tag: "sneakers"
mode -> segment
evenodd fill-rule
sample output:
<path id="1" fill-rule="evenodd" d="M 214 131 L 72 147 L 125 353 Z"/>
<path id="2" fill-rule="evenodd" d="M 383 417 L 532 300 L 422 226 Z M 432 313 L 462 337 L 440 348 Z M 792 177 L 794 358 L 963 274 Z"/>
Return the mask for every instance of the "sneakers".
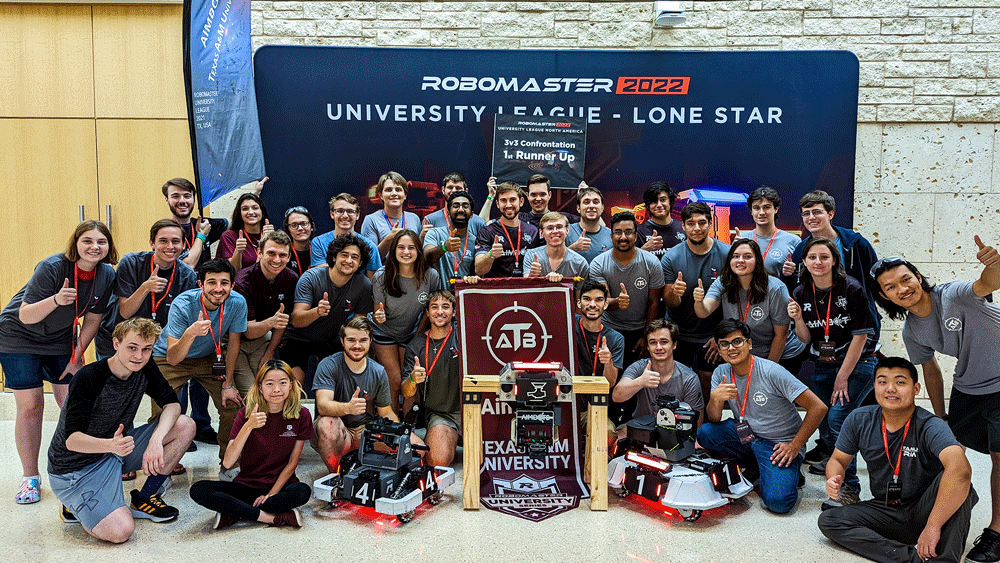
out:
<path id="1" fill-rule="evenodd" d="M 68 509 L 63 505 L 61 505 L 60 515 L 60 519 L 65 523 L 70 524 L 79 524 L 80 522 L 78 518 Z"/>
<path id="2" fill-rule="evenodd" d="M 825 475 L 825 468 L 827 459 L 820 462 L 814 463 L 809 465 L 808 472 L 814 475 Z"/>
<path id="3" fill-rule="evenodd" d="M 209 427 L 204 430 L 197 432 L 194 437 L 194 441 L 202 442 L 203 443 L 213 445 L 218 445 L 218 436 L 216 431 L 213 428 Z"/>
<path id="4" fill-rule="evenodd" d="M 215 521 L 213 527 L 214 530 L 220 530 L 225 529 L 230 527 L 239 521 L 238 517 L 233 516 L 219 512 L 217 512 Z"/>
<path id="5" fill-rule="evenodd" d="M 220 466 L 219 477 L 219 481 L 226 482 L 232 482 L 239 473 L 240 467 L 235 467 L 228 469 L 226 469 Z"/>
<path id="6" fill-rule="evenodd" d="M 828 499 L 821 504 L 821 511 L 825 511 L 833 508 L 837 508 L 849 505 L 860 503 L 859 492 L 847 487 L 842 487 L 839 500 Z"/>
<path id="7" fill-rule="evenodd" d="M 15 496 L 15 502 L 18 504 L 30 504 L 40 502 L 40 482 L 39 478 L 33 477 L 31 478 L 22 478 L 19 492 Z"/>
<path id="8" fill-rule="evenodd" d="M 139 490 L 131 490 L 131 511 L 134 518 L 147 519 L 157 522 L 167 522 L 176 519 L 179 511 L 163 502 L 159 495 L 155 494 L 146 499 L 139 498 Z"/>
<path id="9" fill-rule="evenodd" d="M 974 542 L 974 546 L 966 556 L 966 560 L 984 563 L 988 563 L 1000 561 L 1000 533 L 994 531 L 988 528 L 984 528 L 983 532 Z"/>
<path id="10" fill-rule="evenodd" d="M 286 527 L 300 528 L 302 525 L 302 519 L 301 514 L 298 509 L 293 509 L 290 511 L 274 515 L 274 521 L 268 527 Z"/>
<path id="11" fill-rule="evenodd" d="M 800 468 L 798 478 L 797 488 L 803 488 L 805 485 L 806 481 L 805 477 Z"/>
<path id="12" fill-rule="evenodd" d="M 817 440 L 817 445 L 806 453 L 803 460 L 803 463 L 810 465 L 818 463 L 823 464 L 830 457 L 831 453 L 822 441 Z"/>

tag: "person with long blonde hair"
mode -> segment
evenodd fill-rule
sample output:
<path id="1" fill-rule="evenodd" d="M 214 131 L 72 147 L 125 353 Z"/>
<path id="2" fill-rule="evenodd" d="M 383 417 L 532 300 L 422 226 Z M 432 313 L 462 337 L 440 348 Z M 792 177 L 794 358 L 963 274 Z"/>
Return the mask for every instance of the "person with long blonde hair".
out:
<path id="1" fill-rule="evenodd" d="M 311 486 L 298 481 L 295 472 L 305 443 L 313 437 L 313 428 L 309 410 L 301 405 L 302 389 L 288 364 L 279 360 L 270 360 L 260 368 L 245 400 L 244 408 L 238 412 L 230 436 L 230 443 L 223 461 L 224 469 L 231 469 L 239 463 L 240 471 L 232 482 L 203 480 L 192 485 L 190 495 L 195 502 L 217 512 L 213 529 L 224 529 L 243 519 L 279 526 L 302 527 L 302 518 L 298 508 L 311 498 Z"/>

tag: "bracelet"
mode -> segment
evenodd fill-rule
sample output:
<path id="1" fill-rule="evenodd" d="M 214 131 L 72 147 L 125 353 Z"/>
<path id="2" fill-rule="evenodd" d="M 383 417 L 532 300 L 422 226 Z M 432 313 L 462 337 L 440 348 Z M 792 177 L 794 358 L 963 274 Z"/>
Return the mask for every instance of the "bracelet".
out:
<path id="1" fill-rule="evenodd" d="M 494 258 L 494 255 L 491 249 L 488 253 L 488 257 L 490 258 Z"/>
<path id="2" fill-rule="evenodd" d="M 224 386 L 223 385 L 222 390 L 226 390 L 231 389 L 233 388 L 235 384 L 228 386 Z"/>
<path id="3" fill-rule="evenodd" d="M 493 200 L 493 196 L 492 195 L 488 195 L 486 199 L 487 201 L 492 200 Z"/>
<path id="4" fill-rule="evenodd" d="M 207 245 L 207 238 L 204 234 L 199 232 L 196 236 L 196 238 L 202 240 L 203 244 Z"/>
<path id="5" fill-rule="evenodd" d="M 446 243 L 447 242 L 442 242 L 441 247 L 444 252 L 447 252 Z"/>
<path id="6" fill-rule="evenodd" d="M 416 383 L 412 376 L 412 372 L 409 374 L 408 375 L 407 380 L 411 383 L 416 384 Z"/>
<path id="7" fill-rule="evenodd" d="M 57 307 L 61 306 L 63 306 L 59 304 L 57 298 L 57 294 L 55 294 L 51 297 L 53 297 L 53 300 Z"/>

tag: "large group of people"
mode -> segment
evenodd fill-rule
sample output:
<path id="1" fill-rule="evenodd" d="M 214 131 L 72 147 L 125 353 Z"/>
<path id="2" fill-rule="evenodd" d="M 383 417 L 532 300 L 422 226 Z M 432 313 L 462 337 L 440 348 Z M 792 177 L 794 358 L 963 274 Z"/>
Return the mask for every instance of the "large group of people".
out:
<path id="1" fill-rule="evenodd" d="M 704 203 L 689 203 L 673 215 L 677 195 L 666 182 L 653 182 L 643 195 L 647 219 L 625 210 L 605 221 L 602 192 L 581 184 L 573 211 L 550 210 L 552 186 L 539 174 L 524 187 L 492 178 L 480 211 L 459 172 L 443 178 L 444 207 L 421 218 L 405 209 L 409 185 L 399 173 L 387 172 L 374 187 L 383 207 L 362 217 L 358 199 L 344 192 L 328 201 L 334 230 L 319 234 L 309 209 L 293 206 L 273 223 L 260 193 L 266 179 L 238 198 L 231 220 L 193 218 L 195 187 L 179 177 L 161 188 L 170 214 L 150 228 L 150 250 L 119 255 L 107 226 L 95 220 L 78 224 L 65 251 L 45 258 L 0 315 L 0 363 L 16 401 L 15 440 L 24 472 L 14 500 L 21 505 L 40 501 L 43 381 L 48 381 L 62 412 L 48 451 L 48 476 L 64 520 L 78 522 L 94 537 L 111 542 L 127 541 L 138 517 L 163 523 L 178 515 L 161 497 L 195 436 L 212 436 L 219 446 L 219 479 L 195 482 L 189 493 L 197 503 L 216 512 L 216 529 L 244 520 L 298 528 L 311 491 L 294 474 L 307 441 L 333 472 L 375 417 L 412 421 L 425 430 L 411 438 L 427 444 L 426 463 L 451 465 L 461 435 L 460 372 L 453 281 L 519 277 L 573 283 L 576 313 L 572 338 L 577 375 L 605 377 L 611 387 L 610 436 L 622 435 L 629 419 L 654 413 L 657 396 L 670 393 L 699 413 L 698 444 L 714 455 L 736 460 L 770 512 L 783 514 L 797 506 L 804 466 L 825 477 L 828 499 L 818 520 L 821 533 L 846 548 L 877 561 L 961 560 L 976 494 L 965 447 L 990 455 L 992 519 L 967 556 L 971 561 L 1000 561 L 1000 314 L 990 295 L 1000 287 L 1000 255 L 977 237 L 980 279 L 933 285 L 903 257 L 878 259 L 872 245 L 859 233 L 832 225 L 836 201 L 818 189 L 799 199 L 804 238 L 775 226 L 781 198 L 775 189 L 762 185 L 747 197 L 754 228 L 737 232 L 731 243 L 713 237 L 713 210 Z M 881 354 L 879 308 L 904 323 L 902 337 L 910 360 Z M 948 410 L 936 352 L 958 358 Z M 867 464 L 872 500 L 861 501 L 856 456 Z M 920 365 L 933 413 L 914 404 L 920 385 L 916 365 Z M 152 399 L 153 415 L 144 425 L 134 422 L 143 394 Z M 125 499 L 120 481 L 145 472 L 146 482 Z M 217 434 L 202 420 L 209 397 L 219 413 Z M 307 381 L 315 395 L 314 413 L 301 403 Z M 87 363 L 83 354 L 94 340 L 98 361 Z M 799 377 L 805 363 L 811 364 L 811 386 Z M 807 441 L 818 429 L 820 439 L 807 451 Z"/>

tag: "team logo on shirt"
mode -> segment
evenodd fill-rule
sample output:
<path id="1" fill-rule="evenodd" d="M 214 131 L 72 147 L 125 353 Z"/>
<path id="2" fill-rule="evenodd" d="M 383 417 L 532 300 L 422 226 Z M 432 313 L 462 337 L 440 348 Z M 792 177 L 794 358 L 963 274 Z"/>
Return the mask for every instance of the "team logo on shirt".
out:
<path id="1" fill-rule="evenodd" d="M 676 238 L 678 241 L 682 241 L 686 240 L 686 236 L 685 234 L 681 232 L 677 232 L 676 234 Z"/>
<path id="2" fill-rule="evenodd" d="M 806 302 L 801 305 L 803 311 L 811 311 L 812 307 L 811 303 L 807 302 Z"/>
<path id="3" fill-rule="evenodd" d="M 421 305 L 425 305 L 427 300 L 428 296 L 427 292 L 420 292 L 418 296 L 418 301 Z"/>
<path id="4" fill-rule="evenodd" d="M 759 321 L 764 318 L 764 312 L 762 308 L 758 306 L 754 306 L 750 311 L 749 316 L 752 320 Z"/>
<path id="5" fill-rule="evenodd" d="M 782 257 L 782 251 L 778 249 L 773 249 L 769 254 L 769 256 L 773 259 L 781 259 Z"/>
<path id="6" fill-rule="evenodd" d="M 947 330 L 952 331 L 960 331 L 962 328 L 962 322 L 959 318 L 955 317 L 950 317 L 944 321 L 944 325 Z"/>
<path id="7" fill-rule="evenodd" d="M 285 297 L 286 296 L 282 293 L 283 294 L 279 294 L 277 297 L 279 301 L 284 301 Z"/>
<path id="8" fill-rule="evenodd" d="M 289 423 L 286 427 L 286 431 L 279 436 L 282 437 L 297 437 L 297 435 L 293 430 L 293 425 Z"/>
<path id="9" fill-rule="evenodd" d="M 549 334 L 540 316 L 532 309 L 519 304 L 516 300 L 512 306 L 502 309 L 493 315 L 486 328 L 486 333 L 482 338 L 487 343 L 491 356 L 502 366 L 512 361 L 526 361 L 525 350 L 532 351 L 537 350 L 537 355 L 530 361 L 535 362 L 539 361 L 544 357 L 549 341 L 553 336 Z"/>
<path id="10" fill-rule="evenodd" d="M 838 307 L 839 308 L 843 309 L 847 307 L 847 300 L 845 296 L 839 296 L 836 300 L 835 302 Z"/>
<path id="11" fill-rule="evenodd" d="M 917 447 L 911 446 L 903 446 L 902 451 L 902 455 L 905 457 L 909 457 L 916 458 L 918 454 L 919 450 Z"/>
<path id="12" fill-rule="evenodd" d="M 634 282 L 634 284 L 635 288 L 641 290 L 645 288 L 647 284 L 647 282 L 645 278 L 641 277 L 637 277 Z"/>
<path id="13" fill-rule="evenodd" d="M 766 394 L 760 391 L 754 392 L 753 399 L 754 403 L 758 406 L 763 406 L 767 404 L 768 400 Z"/>

